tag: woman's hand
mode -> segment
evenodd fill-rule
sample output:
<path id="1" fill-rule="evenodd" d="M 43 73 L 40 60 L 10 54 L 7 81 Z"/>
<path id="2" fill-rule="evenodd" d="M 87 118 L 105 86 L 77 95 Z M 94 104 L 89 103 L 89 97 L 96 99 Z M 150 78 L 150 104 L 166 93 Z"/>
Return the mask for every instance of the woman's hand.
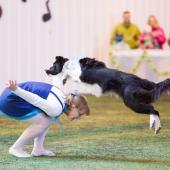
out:
<path id="1" fill-rule="evenodd" d="M 15 91 L 17 88 L 17 84 L 16 80 L 9 80 L 8 84 L 7 82 L 6 84 L 7 88 L 8 88 L 13 91 Z"/>

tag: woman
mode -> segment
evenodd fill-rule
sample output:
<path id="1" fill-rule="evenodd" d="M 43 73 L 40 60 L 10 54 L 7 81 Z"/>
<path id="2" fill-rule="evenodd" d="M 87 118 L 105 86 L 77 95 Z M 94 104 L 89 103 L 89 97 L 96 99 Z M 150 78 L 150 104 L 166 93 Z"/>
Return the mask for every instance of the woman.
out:
<path id="1" fill-rule="evenodd" d="M 150 25 L 152 29 L 152 33 L 151 31 L 153 39 L 153 44 L 155 49 L 163 49 L 163 46 L 166 41 L 166 37 L 163 29 L 160 27 L 158 22 L 155 16 L 151 15 L 150 17 L 149 15 L 148 21 L 148 25 Z"/>
<path id="2" fill-rule="evenodd" d="M 3 91 L 0 97 L 0 113 L 7 117 L 22 121 L 31 123 L 32 125 L 26 129 L 23 133 L 13 145 L 9 150 L 9 153 L 17 157 L 43 156 L 55 156 L 55 154 L 48 150 L 44 149 L 44 140 L 49 127 L 52 124 L 53 120 L 59 118 L 63 112 L 67 115 L 70 120 L 78 119 L 85 114 L 89 115 L 89 108 L 85 97 L 80 95 L 72 94 L 65 96 L 62 91 L 58 88 L 49 84 L 41 82 L 28 82 L 22 83 L 17 85 L 16 81 L 10 80 L 7 84 L 7 88 Z M 24 151 L 24 147 L 31 139 L 34 139 L 34 145 L 31 155 Z"/>

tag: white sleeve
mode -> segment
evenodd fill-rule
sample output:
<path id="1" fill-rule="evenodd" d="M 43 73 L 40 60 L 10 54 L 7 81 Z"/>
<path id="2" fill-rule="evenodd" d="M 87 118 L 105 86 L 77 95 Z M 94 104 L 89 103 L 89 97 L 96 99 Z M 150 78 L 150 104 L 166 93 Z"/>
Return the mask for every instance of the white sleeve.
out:
<path id="1" fill-rule="evenodd" d="M 12 91 L 12 92 L 26 101 L 39 108 L 45 112 L 45 113 L 51 117 L 56 117 L 58 114 L 58 110 L 57 105 L 53 102 L 52 104 L 51 102 L 47 100 L 42 98 L 36 94 L 33 93 L 25 90 L 19 87 L 16 87 L 18 88 L 14 91 Z"/>

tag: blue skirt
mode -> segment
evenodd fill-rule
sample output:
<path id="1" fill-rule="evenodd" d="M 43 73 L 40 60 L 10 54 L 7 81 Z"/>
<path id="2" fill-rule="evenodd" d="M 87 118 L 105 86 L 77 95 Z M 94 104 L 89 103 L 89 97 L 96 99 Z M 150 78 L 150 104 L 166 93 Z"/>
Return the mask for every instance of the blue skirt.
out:
<path id="1" fill-rule="evenodd" d="M 13 93 L 8 89 L 5 89 L 1 96 L 0 97 L 0 116 L 4 116 L 10 118 L 12 118 L 18 120 L 25 120 L 33 117 L 40 113 L 44 112 L 43 111 L 37 107 L 34 106 L 18 96 Z"/>
<path id="2" fill-rule="evenodd" d="M 28 113 L 23 116 L 13 116 L 5 113 L 1 111 L 0 112 L 0 116 L 10 118 L 17 120 L 26 120 L 31 118 L 43 112 L 39 109 L 36 109 L 32 111 L 33 112 Z"/>

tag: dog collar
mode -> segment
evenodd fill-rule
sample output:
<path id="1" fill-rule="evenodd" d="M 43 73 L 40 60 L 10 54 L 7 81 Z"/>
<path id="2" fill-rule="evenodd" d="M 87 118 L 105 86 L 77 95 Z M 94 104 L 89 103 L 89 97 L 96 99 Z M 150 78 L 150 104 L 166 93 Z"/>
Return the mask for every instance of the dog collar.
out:
<path id="1" fill-rule="evenodd" d="M 74 98 L 74 97 L 79 95 L 77 90 L 74 90 L 71 94 L 72 97 Z"/>
<path id="2" fill-rule="evenodd" d="M 68 111 L 70 106 L 66 103 L 65 102 L 63 112 L 67 112 Z"/>

